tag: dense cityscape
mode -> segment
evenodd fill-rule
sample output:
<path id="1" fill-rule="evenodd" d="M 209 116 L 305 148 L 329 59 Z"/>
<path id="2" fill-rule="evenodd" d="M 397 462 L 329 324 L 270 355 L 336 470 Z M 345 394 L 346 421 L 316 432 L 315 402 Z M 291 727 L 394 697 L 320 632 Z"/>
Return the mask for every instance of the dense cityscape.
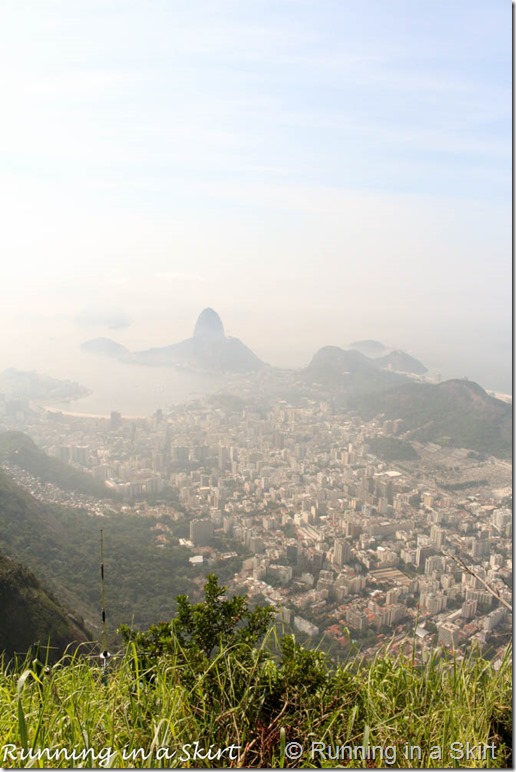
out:
<path id="1" fill-rule="evenodd" d="M 191 569 L 237 557 L 239 569 L 227 586 L 231 592 L 244 592 L 255 602 L 275 605 L 279 621 L 314 643 L 322 641 L 339 656 L 356 646 L 369 657 L 390 642 L 390 652 L 415 650 L 423 660 L 437 645 L 464 652 L 473 645 L 495 661 L 511 636 L 512 531 L 510 462 L 464 449 L 410 441 L 411 452 L 388 461 L 388 448 L 405 436 L 403 420 L 384 420 L 380 415 L 368 422 L 345 412 L 334 414 L 329 403 L 306 398 L 294 406 L 284 400 L 252 401 L 250 383 L 240 378 L 241 392 L 247 400 L 227 394 L 204 398 L 143 418 L 127 418 L 114 411 L 109 418 L 69 414 L 22 400 L 2 403 L 4 427 L 24 431 L 47 453 L 86 472 L 117 495 L 106 500 L 64 491 L 10 464 L 5 465 L 14 479 L 38 498 L 80 508 L 86 516 L 105 517 L 116 511 L 156 517 L 155 542 L 158 548 L 173 539 L 174 522 L 188 520 L 189 532 L 179 543 L 189 549 Z"/>

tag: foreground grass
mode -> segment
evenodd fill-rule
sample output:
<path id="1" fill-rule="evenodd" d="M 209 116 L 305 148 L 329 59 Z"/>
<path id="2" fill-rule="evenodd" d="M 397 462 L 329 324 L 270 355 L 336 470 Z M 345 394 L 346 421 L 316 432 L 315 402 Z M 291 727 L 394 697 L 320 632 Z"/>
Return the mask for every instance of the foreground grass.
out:
<path id="1" fill-rule="evenodd" d="M 371 663 L 353 660 L 333 670 L 323 656 L 306 651 L 290 640 L 288 656 L 276 660 L 252 650 L 244 660 L 233 657 L 230 648 L 216 654 L 202 674 L 186 669 L 184 662 L 169 656 L 145 671 L 136 645 L 128 645 L 125 654 L 115 659 L 105 679 L 98 664 L 76 656 L 65 658 L 46 673 L 28 661 L 16 673 L 3 670 L 0 680 L 0 767 L 86 767 L 181 768 L 264 767 L 491 768 L 506 768 L 511 762 L 512 700 L 511 651 L 497 672 L 489 662 L 475 656 L 459 662 L 436 652 L 425 665 L 414 667 L 409 658 L 380 656 Z"/>

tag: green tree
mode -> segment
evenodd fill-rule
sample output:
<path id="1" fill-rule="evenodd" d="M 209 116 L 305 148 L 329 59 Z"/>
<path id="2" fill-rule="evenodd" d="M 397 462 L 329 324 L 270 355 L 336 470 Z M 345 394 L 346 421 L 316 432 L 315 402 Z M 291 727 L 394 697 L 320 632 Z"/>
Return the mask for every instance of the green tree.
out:
<path id="1" fill-rule="evenodd" d="M 209 574 L 204 590 L 205 598 L 201 603 L 191 604 L 187 596 L 182 595 L 177 598 L 177 614 L 171 625 L 171 631 L 183 648 L 199 648 L 209 658 L 216 649 L 237 647 L 243 645 L 250 647 L 256 646 L 270 626 L 275 612 L 271 607 L 259 607 L 251 611 L 246 596 L 225 597 L 226 588 L 219 585 L 217 575 Z"/>
<path id="2" fill-rule="evenodd" d="M 209 573 L 204 590 L 204 600 L 198 603 L 191 603 L 187 595 L 178 595 L 177 600 L 177 613 L 170 623 L 163 622 L 150 626 L 146 632 L 135 631 L 123 624 L 119 630 L 126 643 L 134 642 L 140 652 L 146 655 L 149 663 L 164 654 L 187 655 L 190 660 L 195 655 L 210 659 L 217 651 L 255 647 L 263 637 L 272 623 L 275 612 L 271 607 L 261 607 L 251 610 L 246 596 L 226 597 L 226 587 L 219 585 L 217 576 Z"/>
<path id="3" fill-rule="evenodd" d="M 177 614 L 170 623 L 162 622 L 141 633 L 123 625 L 119 630 L 125 641 L 133 647 L 135 669 L 148 683 L 153 683 L 163 661 L 169 660 L 176 678 L 191 692 L 191 699 L 199 702 L 199 709 L 223 710 L 248 695 L 248 715 L 258 715 L 262 700 L 255 705 L 257 692 L 249 687 L 250 679 L 260 680 L 261 667 L 268 655 L 264 647 L 258 645 L 271 625 L 276 610 L 269 607 L 260 607 L 250 611 L 246 596 L 225 597 L 226 588 L 220 585 L 216 576 L 210 573 L 204 588 L 204 600 L 193 604 L 185 594 L 177 597 Z"/>

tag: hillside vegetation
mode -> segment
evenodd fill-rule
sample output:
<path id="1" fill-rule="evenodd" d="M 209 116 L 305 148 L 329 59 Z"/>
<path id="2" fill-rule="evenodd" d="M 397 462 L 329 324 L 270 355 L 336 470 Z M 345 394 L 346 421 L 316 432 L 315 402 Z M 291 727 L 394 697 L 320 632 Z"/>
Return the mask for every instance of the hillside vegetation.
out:
<path id="1" fill-rule="evenodd" d="M 476 383 L 459 380 L 450 380 L 438 384 L 408 383 L 382 393 L 368 394 L 353 397 L 348 405 L 367 420 L 381 414 L 387 418 L 401 418 L 404 422 L 404 431 L 409 431 L 412 439 L 435 442 L 439 444 L 466 448 L 508 459 L 512 453 L 512 406 L 490 396 Z"/>
<path id="2" fill-rule="evenodd" d="M 307 367 L 301 372 L 301 376 L 307 384 L 316 382 L 335 396 L 376 393 L 407 382 L 408 377 L 402 374 L 383 369 L 373 360 L 357 351 L 347 351 L 335 346 L 325 346 L 317 351 Z"/>
<path id="3" fill-rule="evenodd" d="M 29 570 L 13 559 L 0 556 L 0 608 L 3 619 L 0 625 L 0 649 L 9 659 L 18 653 L 25 654 L 30 647 L 39 644 L 43 647 L 50 641 L 52 645 L 48 655 L 51 660 L 59 659 L 70 644 L 87 641 L 90 636 L 84 628 L 81 620 L 73 618 L 42 586 L 35 576 Z"/>
<path id="4" fill-rule="evenodd" d="M 49 482 L 65 490 L 103 498 L 112 497 L 113 493 L 101 482 L 95 479 L 88 474 L 48 455 L 34 443 L 32 439 L 22 432 L 12 431 L 0 432 L 0 464 L 6 462 L 17 466 L 39 478 L 44 482 Z"/>
<path id="5" fill-rule="evenodd" d="M 168 541 L 165 545 L 157 541 L 157 536 L 165 531 L 156 530 L 157 518 L 122 512 L 99 518 L 80 510 L 41 502 L 13 481 L 4 471 L 0 469 L 0 554 L 14 558 L 29 569 L 65 606 L 83 617 L 87 628 L 98 633 L 100 617 L 100 528 L 104 531 L 105 549 L 106 611 L 111 632 L 124 622 L 134 620 L 134 624 L 144 627 L 156 619 L 169 618 L 175 611 L 175 596 L 183 592 L 195 597 L 201 593 L 195 582 L 208 572 L 208 566 L 193 568 L 188 561 L 190 549 L 179 545 L 178 533 L 183 525 L 161 518 L 160 524 L 166 531 Z M 228 561 L 215 569 L 222 572 L 238 570 L 240 566 Z M 9 619 L 0 612 L 0 630 L 9 623 Z"/>
<path id="6" fill-rule="evenodd" d="M 38 766 L 71 768 L 79 766 L 203 768 L 245 767 L 250 768 L 360 767 L 399 768 L 503 768 L 511 764 L 512 687 L 509 651 L 498 671 L 488 662 L 473 655 L 461 662 L 437 650 L 423 666 L 415 665 L 411 657 L 388 658 L 388 652 L 369 663 L 355 658 L 335 667 L 323 653 L 302 648 L 291 635 L 277 639 L 271 631 L 261 640 L 271 614 L 267 609 L 248 610 L 245 598 L 226 598 L 215 577 L 209 578 L 203 603 L 191 604 L 186 597 L 178 598 L 178 616 L 170 623 L 161 623 L 140 634 L 124 627 L 125 650 L 103 673 L 97 660 L 67 658 L 45 674 L 39 663 L 27 661 L 24 672 L 4 673 L 0 693 L 0 735 L 11 752 L 2 758 L 3 767 Z"/>
<path id="7" fill-rule="evenodd" d="M 368 439 L 369 450 L 376 456 L 386 461 L 407 460 L 414 460 L 418 458 L 418 454 L 411 444 L 394 437 L 379 436 Z"/>

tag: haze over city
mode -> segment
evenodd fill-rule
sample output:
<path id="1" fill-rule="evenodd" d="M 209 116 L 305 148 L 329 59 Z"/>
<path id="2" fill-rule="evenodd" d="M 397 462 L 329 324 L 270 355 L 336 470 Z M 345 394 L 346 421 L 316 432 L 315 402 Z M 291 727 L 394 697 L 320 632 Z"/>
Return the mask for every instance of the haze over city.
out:
<path id="1" fill-rule="evenodd" d="M 1 88 L 5 119 L 0 128 L 3 162 L 1 179 L 3 272 L 0 290 L 0 319 L 6 333 L 0 354 L 0 367 L 32 367 L 57 377 L 89 378 L 78 345 L 91 337 L 107 336 L 136 351 L 189 338 L 200 310 L 209 305 L 220 314 L 228 334 L 242 339 L 264 362 L 281 367 L 305 367 L 318 348 L 371 338 L 408 351 L 444 377 L 468 377 L 490 390 L 511 391 L 511 5 L 499 2 L 313 2 L 302 0 L 231 2 L 60 2 L 5 3 L 0 11 L 1 63 L 8 76 Z M 105 366 L 90 358 L 88 368 Z"/>

